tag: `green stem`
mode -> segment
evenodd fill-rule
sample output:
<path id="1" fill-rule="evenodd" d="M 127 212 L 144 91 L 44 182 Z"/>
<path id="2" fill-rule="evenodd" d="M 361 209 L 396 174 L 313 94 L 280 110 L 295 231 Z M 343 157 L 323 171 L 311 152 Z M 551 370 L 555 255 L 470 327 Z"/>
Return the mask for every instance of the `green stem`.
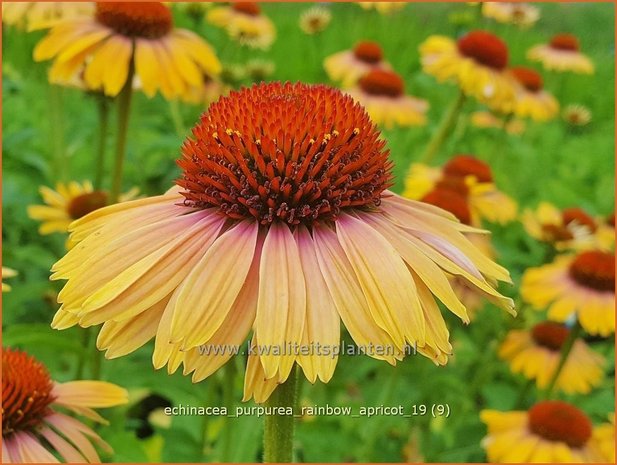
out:
<path id="1" fill-rule="evenodd" d="M 276 414 L 265 416 L 264 431 L 264 463 L 288 463 L 292 462 L 293 456 L 293 444 L 294 424 L 295 420 L 293 415 L 280 415 Z M 276 388 L 266 403 L 267 407 L 282 407 L 287 408 L 292 407 L 295 414 L 298 372 L 295 365 L 292 372 L 287 380 Z"/>
<path id="2" fill-rule="evenodd" d="M 456 99 L 445 114 L 440 122 L 438 127 L 419 160 L 420 162 L 427 163 L 431 161 L 438 152 L 452 130 L 457 120 L 466 98 L 465 94 L 460 90 Z"/>
<path id="3" fill-rule="evenodd" d="M 99 124 L 99 129 L 96 152 L 94 183 L 95 190 L 99 190 L 101 187 L 104 175 L 105 161 L 105 152 L 108 129 L 109 115 L 109 105 L 107 97 L 103 95 L 97 95 L 97 104 Z"/>
<path id="4" fill-rule="evenodd" d="M 555 371 L 552 376 L 545 391 L 544 396 L 545 399 L 549 399 L 556 383 L 566 362 L 576 340 L 581 332 L 581 326 L 577 321 L 571 329 L 567 338 L 562 345 L 559 361 Z"/>
<path id="5" fill-rule="evenodd" d="M 224 365 L 223 396 L 223 403 L 229 413 L 234 410 L 235 379 L 236 373 L 235 364 L 231 361 Z M 233 431 L 229 418 L 225 418 L 225 423 L 222 429 L 220 460 L 223 463 L 227 463 L 231 462 L 230 457 L 232 448 L 233 440 L 232 441 Z"/>
<path id="6" fill-rule="evenodd" d="M 49 90 L 50 94 L 50 123 L 51 139 L 54 161 L 54 178 L 65 182 L 68 170 L 68 160 L 66 155 L 64 135 L 63 89 L 59 86 L 51 84 Z"/>
<path id="7" fill-rule="evenodd" d="M 84 370 L 86 362 L 89 346 L 91 332 L 90 328 L 86 328 L 81 331 L 81 345 L 82 349 L 79 354 L 78 361 L 74 378 L 78 380 L 83 378 Z"/>
<path id="8" fill-rule="evenodd" d="M 98 350 L 96 342 L 96 337 L 92 344 L 92 357 L 91 361 L 92 365 L 92 380 L 97 380 L 101 379 L 101 373 L 103 353 Z"/>
<path id="9" fill-rule="evenodd" d="M 118 117 L 118 126 L 115 159 L 109 203 L 113 204 L 117 202 L 122 186 L 123 167 L 126 149 L 126 144 L 130 111 L 130 107 L 133 91 L 134 61 L 133 57 L 131 57 L 126 81 L 118 97 L 117 105 Z"/>
<path id="10" fill-rule="evenodd" d="M 521 390 L 517 399 L 514 406 L 515 410 L 519 410 L 523 408 L 528 394 L 534 384 L 534 380 L 530 379 L 525 384 Z"/>
<path id="11" fill-rule="evenodd" d="M 186 131 L 178 100 L 170 100 L 169 103 L 170 112 L 176 133 L 180 138 L 184 138 Z"/>

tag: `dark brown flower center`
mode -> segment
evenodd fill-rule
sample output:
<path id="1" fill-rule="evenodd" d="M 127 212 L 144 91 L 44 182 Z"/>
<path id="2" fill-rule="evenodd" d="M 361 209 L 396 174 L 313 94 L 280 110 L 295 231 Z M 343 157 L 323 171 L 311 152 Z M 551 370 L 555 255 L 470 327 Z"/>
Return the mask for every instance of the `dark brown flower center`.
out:
<path id="1" fill-rule="evenodd" d="M 572 279 L 583 286 L 599 291 L 615 292 L 615 257 L 612 253 L 597 251 L 587 251 L 578 254 L 571 264 L 569 269 L 569 273 Z"/>
<path id="2" fill-rule="evenodd" d="M 51 395 L 53 384 L 45 367 L 39 362 L 25 353 L 7 348 L 3 348 L 2 361 L 2 433 L 3 439 L 18 431 L 31 431 L 41 424 L 44 417 L 50 413 L 49 405 L 55 400 Z"/>
<path id="3" fill-rule="evenodd" d="M 588 417 L 581 411 L 575 407 L 563 401 L 544 401 L 536 404 L 528 411 L 528 428 L 534 433 L 549 441 L 564 442 L 571 447 L 578 448 L 584 446 L 590 438 L 592 434 L 592 424 Z"/>
<path id="4" fill-rule="evenodd" d="M 506 44 L 499 38 L 493 34 L 479 30 L 470 32 L 459 39 L 457 43 L 459 52 L 465 56 L 472 59 L 478 63 L 494 69 L 501 70 L 507 66 L 508 60 L 508 50 Z"/>
<path id="5" fill-rule="evenodd" d="M 579 43 L 578 39 L 575 35 L 566 33 L 561 33 L 563 34 L 558 34 L 553 37 L 550 42 L 550 46 L 555 49 L 559 50 L 572 51 L 579 51 Z"/>
<path id="6" fill-rule="evenodd" d="M 478 182 L 492 182 L 493 179 L 491 170 L 488 164 L 470 155 L 457 155 L 452 158 L 444 165 L 443 170 L 444 175 L 454 177 L 463 178 L 467 176 L 474 176 Z"/>
<path id="7" fill-rule="evenodd" d="M 251 16 L 257 16 L 261 14 L 261 9 L 258 3 L 254 2 L 233 2 L 232 7 L 234 11 L 245 14 Z"/>
<path id="8" fill-rule="evenodd" d="M 107 193 L 102 191 L 94 191 L 92 192 L 86 193 L 73 198 L 68 205 L 67 209 L 69 216 L 73 219 L 78 219 L 93 211 L 103 207 L 107 205 Z"/>
<path id="9" fill-rule="evenodd" d="M 149 39 L 156 39 L 165 36 L 171 31 L 173 24 L 171 12 L 169 8 L 163 4 L 158 2 L 101 2 L 96 4 L 96 18 L 98 22 L 112 29 L 118 33 L 130 37 L 139 37 Z"/>
<path id="10" fill-rule="evenodd" d="M 379 62 L 383 59 L 383 53 L 382 49 L 378 43 L 370 41 L 362 41 L 357 43 L 353 50 L 355 57 L 364 62 L 371 64 L 375 64 Z"/>
<path id="11" fill-rule="evenodd" d="M 285 84 L 277 82 L 257 85 L 234 92 L 211 105 L 193 130 L 193 137 L 186 140 L 182 149 L 182 157 L 178 162 L 184 173 L 176 183 L 184 188 L 187 205 L 200 208 L 217 207 L 224 214 L 233 219 L 254 218 L 264 225 L 280 220 L 292 225 L 302 223 L 309 225 L 318 220 L 334 220 L 343 209 L 371 208 L 379 205 L 382 192 L 392 184 L 391 165 L 383 139 L 363 108 L 350 97 L 325 85 Z"/>
<path id="12" fill-rule="evenodd" d="M 536 92 L 540 91 L 543 87 L 543 81 L 541 75 L 537 72 L 529 68 L 523 67 L 514 67 L 510 69 L 511 73 L 520 84 L 524 87 L 531 92 Z"/>
<path id="13" fill-rule="evenodd" d="M 436 206 L 448 211 L 458 218 L 461 223 L 467 224 L 471 224 L 471 214 L 470 209 L 465 197 L 453 190 L 441 188 L 435 188 L 421 199 L 422 201 Z"/>
<path id="14" fill-rule="evenodd" d="M 562 218 L 564 225 L 578 224 L 578 225 L 587 227 L 591 232 L 595 232 L 597 228 L 597 224 L 593 218 L 583 210 L 580 208 L 572 207 L 574 208 L 568 208 L 563 210 L 562 214 Z"/>
<path id="15" fill-rule="evenodd" d="M 399 75 L 393 72 L 379 69 L 374 69 L 370 71 L 359 80 L 359 85 L 362 90 L 367 93 L 373 95 L 396 97 L 403 95 L 404 91 L 404 81 Z"/>
<path id="16" fill-rule="evenodd" d="M 531 332 L 534 341 L 539 345 L 554 351 L 559 351 L 567 338 L 570 332 L 564 325 L 558 323 L 546 321 L 535 325 Z"/>

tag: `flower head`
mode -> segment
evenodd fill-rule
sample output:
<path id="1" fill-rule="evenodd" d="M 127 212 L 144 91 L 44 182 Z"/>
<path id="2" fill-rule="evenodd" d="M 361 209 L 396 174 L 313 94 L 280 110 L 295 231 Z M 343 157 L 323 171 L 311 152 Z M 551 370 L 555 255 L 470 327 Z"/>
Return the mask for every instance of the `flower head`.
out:
<path id="1" fill-rule="evenodd" d="M 299 22 L 300 28 L 307 34 L 311 35 L 319 33 L 325 30 L 331 22 L 332 16 L 330 10 L 319 6 L 314 6 L 303 12 L 300 17 Z"/>
<path id="2" fill-rule="evenodd" d="M 18 272 L 14 269 L 2 266 L 2 279 L 6 278 L 10 278 L 14 277 L 18 275 Z M 3 282 L 2 283 L 2 292 L 8 292 L 12 289 L 10 285 Z"/>
<path id="3" fill-rule="evenodd" d="M 386 71 L 391 69 L 390 64 L 384 60 L 384 53 L 381 47 L 378 43 L 371 41 L 361 41 L 356 44 L 352 50 L 345 50 L 329 56 L 324 60 L 324 67 L 329 78 L 333 81 L 340 82 L 341 87 L 346 88 L 354 86 L 362 77 L 375 70 L 382 70 Z"/>
<path id="4" fill-rule="evenodd" d="M 383 15 L 389 15 L 394 13 L 399 12 L 405 8 L 407 2 L 387 2 L 383 1 L 369 2 L 360 1 L 355 3 L 365 10 L 374 10 Z"/>
<path id="5" fill-rule="evenodd" d="M 53 381 L 44 365 L 24 352 L 8 348 L 2 348 L 2 418 L 3 460 L 8 463 L 34 463 L 59 462 L 52 452 L 57 452 L 66 462 L 97 463 L 101 460 L 91 443 L 94 443 L 110 452 L 110 447 L 92 429 L 72 417 L 60 412 L 58 408 L 65 409 L 99 422 L 105 422 L 92 408 L 104 408 L 120 405 L 128 402 L 126 390 L 110 383 L 98 381 L 78 381 L 59 383 Z"/>
<path id="6" fill-rule="evenodd" d="M 39 61 L 55 59 L 49 74 L 50 81 L 56 83 L 71 82 L 76 74 L 83 73 L 83 80 L 89 89 L 102 91 L 109 96 L 116 96 L 125 85 L 129 75 L 129 69 L 134 66 L 135 72 L 141 83 L 141 89 L 150 98 L 159 90 L 168 99 L 180 97 L 191 87 L 201 85 L 204 73 L 211 76 L 219 74 L 221 66 L 212 48 L 198 36 L 190 31 L 174 27 L 171 12 L 164 4 L 156 2 L 97 2 L 95 13 L 87 18 L 61 21 L 54 25 L 46 37 L 39 42 L 34 51 L 34 60 Z"/>
<path id="7" fill-rule="evenodd" d="M 543 81 L 541 75 L 531 68 L 523 67 L 512 67 L 509 71 L 517 83 L 514 110 L 514 114 L 520 117 L 529 117 L 538 121 L 546 121 L 555 117 L 559 111 L 559 104 L 553 95 L 543 89 Z"/>
<path id="8" fill-rule="evenodd" d="M 488 434 L 482 443 L 486 450 L 489 462 L 496 463 L 510 462 L 551 463 L 581 463 L 614 462 L 614 425 L 608 423 L 594 427 L 587 415 L 571 404 L 556 400 L 537 402 L 529 411 L 500 412 L 493 410 L 485 410 L 481 412 L 481 418 L 488 428 Z"/>
<path id="9" fill-rule="evenodd" d="M 470 121 L 473 126 L 480 128 L 490 128 L 505 129 L 506 132 L 510 134 L 518 135 L 523 133 L 525 129 L 525 123 L 519 119 L 514 118 L 506 122 L 504 119 L 489 111 L 476 111 L 471 114 Z"/>
<path id="10" fill-rule="evenodd" d="M 491 18 L 498 22 L 502 23 L 513 24 L 522 27 L 529 27 L 536 23 L 540 17 L 540 10 L 532 4 L 519 2 L 491 2 L 482 2 L 482 14 L 484 17 Z"/>
<path id="11" fill-rule="evenodd" d="M 373 69 L 359 79 L 358 85 L 349 90 L 349 94 L 359 101 L 366 109 L 374 122 L 389 128 L 396 125 L 403 126 L 422 125 L 426 123 L 426 118 L 425 114 L 428 109 L 427 101 L 405 94 L 405 85 L 401 76 L 392 71 L 380 69 Z"/>
<path id="12" fill-rule="evenodd" d="M 434 168 L 418 163 L 412 164 L 407 175 L 404 196 L 413 199 L 421 199 L 436 187 L 457 192 L 468 200 L 471 215 L 470 224 L 477 226 L 481 224 L 481 218 L 493 222 L 505 223 L 513 220 L 516 216 L 517 204 L 511 198 L 497 189 L 493 180 L 493 175 L 489 165 L 473 156 L 469 155 L 456 155 L 440 168 Z"/>
<path id="13" fill-rule="evenodd" d="M 583 105 L 577 104 L 572 104 L 565 107 L 562 113 L 562 117 L 565 122 L 569 125 L 575 127 L 580 127 L 588 125 L 592 119 L 592 114 L 589 108 Z"/>
<path id="14" fill-rule="evenodd" d="M 466 311 L 449 286 L 444 272 L 460 276 L 510 312 L 513 302 L 494 291 L 494 279 L 508 280 L 508 273 L 473 247 L 460 231 L 476 230 L 456 221 L 452 215 L 431 205 L 405 200 L 386 190 L 393 182 L 386 144 L 362 107 L 339 91 L 322 85 L 268 83 L 234 92 L 211 105 L 182 147 L 179 184 L 164 195 L 115 205 L 98 210 L 72 224 L 73 239 L 80 243 L 53 267 L 53 279 L 68 279 L 58 298 L 62 305 L 53 322 L 55 328 L 104 324 L 97 342 L 110 358 L 128 354 L 155 336 L 154 367 L 175 371 L 181 363 L 196 382 L 212 374 L 234 354 L 219 348 L 241 345 L 253 330 L 245 383 L 245 397 L 264 402 L 277 385 L 287 379 L 295 362 L 299 364 L 310 381 L 331 379 L 337 360 L 332 351 L 339 344 L 341 319 L 357 344 L 365 348 L 370 355 L 393 364 L 403 357 L 405 344 L 413 344 L 436 363 L 443 364 L 451 351 L 447 329 L 432 294 L 466 322 Z M 368 345 L 383 347 L 378 353 Z"/>
<path id="15" fill-rule="evenodd" d="M 505 43 L 498 37 L 491 33 L 480 30 L 474 30 L 461 37 L 456 42 L 446 36 L 431 36 L 419 46 L 423 70 L 441 81 L 451 81 L 457 84 L 463 93 L 475 98 L 495 110 L 508 113 L 512 111 L 514 104 L 514 84 L 512 78 L 506 71 L 508 63 L 508 49 Z"/>
<path id="16" fill-rule="evenodd" d="M 229 6 L 215 7 L 210 9 L 207 13 L 207 20 L 215 26 L 220 27 L 225 29 L 229 37 L 241 44 L 253 48 L 268 50 L 276 38 L 276 30 L 274 25 L 268 17 L 262 13 L 259 3 L 253 2 L 234 2 Z"/>
<path id="17" fill-rule="evenodd" d="M 514 330 L 509 332 L 499 350 L 499 356 L 509 362 L 511 370 L 515 373 L 522 373 L 526 378 L 535 380 L 538 389 L 546 389 L 558 365 L 562 347 L 570 332 L 567 327 L 559 323 L 546 321 L 537 324 L 529 330 Z M 569 394 L 577 393 L 586 394 L 603 381 L 603 373 L 604 358 L 589 348 L 582 339 L 577 339 L 555 383 L 555 388 Z"/>
<path id="18" fill-rule="evenodd" d="M 551 320 L 564 322 L 574 314 L 587 333 L 607 336 L 615 331 L 615 316 L 614 312 L 615 296 L 615 253 L 592 250 L 587 250 L 574 255 L 558 256 L 553 263 L 536 268 L 530 268 L 524 273 L 521 289 L 523 299 L 539 310 L 548 308 L 548 316 Z"/>
<path id="19" fill-rule="evenodd" d="M 594 66 L 591 60 L 584 54 L 580 50 L 579 40 L 575 35 L 567 33 L 554 35 L 548 44 L 538 44 L 527 51 L 527 58 L 532 61 L 537 61 L 541 63 L 546 70 L 561 72 L 572 72 L 580 74 L 594 74 Z"/>

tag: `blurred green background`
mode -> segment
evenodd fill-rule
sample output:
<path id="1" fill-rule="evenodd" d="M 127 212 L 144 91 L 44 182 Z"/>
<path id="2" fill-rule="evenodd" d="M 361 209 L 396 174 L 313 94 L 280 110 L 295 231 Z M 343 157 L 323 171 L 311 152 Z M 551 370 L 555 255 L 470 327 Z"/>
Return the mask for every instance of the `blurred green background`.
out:
<path id="1" fill-rule="evenodd" d="M 322 66 L 323 58 L 367 38 L 382 43 L 386 57 L 404 78 L 408 92 L 431 102 L 427 127 L 383 130 L 396 166 L 396 191 L 400 193 L 407 168 L 419 156 L 448 105 L 457 96 L 454 85 L 442 85 L 420 71 L 418 45 L 431 34 L 456 36 L 476 27 L 495 32 L 509 45 L 511 64 L 525 64 L 525 50 L 559 32 L 574 32 L 597 68 L 593 76 L 544 73 L 545 85 L 563 105 L 579 102 L 590 108 L 594 117 L 590 125 L 573 132 L 560 118 L 544 124 L 529 122 L 522 136 L 508 135 L 497 129 L 479 129 L 469 125 L 468 114 L 480 106 L 468 101 L 464 115 L 436 163 L 456 153 L 471 153 L 492 164 L 497 185 L 524 206 L 534 206 L 543 199 L 561 207 L 578 206 L 603 217 L 614 210 L 614 4 L 605 3 L 538 4 L 542 17 L 535 26 L 524 30 L 476 16 L 477 7 L 461 3 L 414 3 L 390 16 L 364 10 L 355 4 L 325 4 L 333 16 L 326 31 L 309 37 L 298 26 L 299 15 L 314 3 L 263 4 L 263 10 L 277 26 L 277 40 L 269 51 L 255 51 L 233 44 L 223 31 L 188 16 L 182 8 L 173 8 L 176 25 L 194 30 L 214 46 L 223 64 L 242 64 L 254 58 L 272 61 L 277 68 L 269 79 L 329 83 Z M 483 408 L 512 409 L 526 383 L 497 358 L 496 349 L 507 330 L 539 316 L 524 308 L 516 320 L 488 305 L 468 327 L 448 316 L 455 355 L 446 367 L 437 367 L 423 357 L 410 356 L 395 368 L 366 357 L 341 357 L 333 380 L 327 385 L 302 383 L 301 404 L 366 406 L 449 404 L 450 418 L 376 416 L 368 419 L 338 416 L 301 419 L 297 432 L 297 458 L 301 461 L 382 461 L 420 460 L 446 462 L 484 461 L 480 440 L 487 433 L 477 414 Z M 19 271 L 19 276 L 10 280 L 13 290 L 3 296 L 3 344 L 23 348 L 47 364 L 55 380 L 72 380 L 79 360 L 87 361 L 84 378 L 89 377 L 93 355 L 82 350 L 83 329 L 54 332 L 49 328 L 59 284 L 48 282 L 49 267 L 64 253 L 64 235 L 38 236 L 37 223 L 27 217 L 26 206 L 41 203 L 37 187 L 63 180 L 90 180 L 96 144 L 97 117 L 95 99 L 71 88 L 53 92 L 45 77 L 49 64 L 32 62 L 32 49 L 43 33 L 28 33 L 3 26 L 3 251 L 3 264 Z M 226 400 L 239 405 L 245 361 L 237 356 L 231 368 L 193 386 L 189 378 L 153 371 L 150 360 L 151 343 L 130 356 L 103 362 L 102 377 L 130 389 L 133 401 L 128 407 L 103 412 L 112 424 L 99 432 L 115 449 L 114 461 L 260 461 L 262 419 L 249 417 L 239 419 L 174 417 L 170 425 L 148 423 L 149 402 L 156 404 L 222 405 Z M 123 190 L 136 186 L 146 195 L 158 194 L 169 188 L 179 173 L 175 163 L 183 139 L 204 108 L 182 104 L 179 108 L 182 124 L 172 118 L 174 108 L 160 96 L 150 99 L 137 92 L 132 110 Z M 522 270 L 542 263 L 545 249 L 526 235 L 520 223 L 501 227 L 486 225 L 493 231 L 500 262 L 511 270 L 516 285 L 502 290 L 515 298 Z M 569 398 L 596 421 L 605 421 L 607 413 L 614 410 L 613 342 L 598 340 L 591 345 L 610 359 L 605 383 L 589 395 Z M 59 164 L 52 156 L 61 136 L 64 140 L 66 163 Z M 223 376 L 233 376 L 237 388 L 231 395 L 221 389 Z M 64 118 L 60 121 L 54 100 L 60 92 Z M 112 156 L 115 123 L 113 119 L 107 156 Z M 528 406 L 533 400 L 533 391 L 525 398 Z M 251 84 L 249 77 L 237 84 Z"/>

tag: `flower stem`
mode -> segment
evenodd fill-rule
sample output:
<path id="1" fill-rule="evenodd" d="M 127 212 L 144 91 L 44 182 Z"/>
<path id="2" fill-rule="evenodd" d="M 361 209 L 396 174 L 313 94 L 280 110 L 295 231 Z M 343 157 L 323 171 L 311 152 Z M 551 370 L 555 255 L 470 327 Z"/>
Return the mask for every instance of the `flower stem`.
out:
<path id="1" fill-rule="evenodd" d="M 96 151 L 95 169 L 94 178 L 94 186 L 95 190 L 99 190 L 101 187 L 104 174 L 105 156 L 105 152 L 108 129 L 109 115 L 109 106 L 107 98 L 103 95 L 97 95 L 97 104 L 99 124 L 99 130 Z"/>
<path id="2" fill-rule="evenodd" d="M 177 134 L 180 138 L 185 138 L 186 130 L 180 108 L 178 100 L 169 100 L 170 115 L 171 115 L 175 130 Z"/>
<path id="3" fill-rule="evenodd" d="M 234 362 L 232 360 L 224 365 L 223 394 L 223 403 L 229 412 L 233 411 L 234 407 L 235 381 L 236 371 Z M 232 449 L 233 439 L 232 441 L 233 431 L 229 418 L 225 418 L 225 423 L 221 432 L 221 438 L 220 461 L 223 463 L 227 463 L 231 462 L 230 457 Z"/>
<path id="4" fill-rule="evenodd" d="M 545 391 L 544 396 L 545 399 L 550 398 L 551 394 L 571 351 L 576 340 L 580 334 L 581 330 L 581 326 L 577 321 L 572 328 L 567 338 L 562 345 L 559 361 L 555 371 L 552 376 Z"/>
<path id="5" fill-rule="evenodd" d="M 66 180 L 68 168 L 68 161 L 65 147 L 64 132 L 63 90 L 60 86 L 51 84 L 49 90 L 51 111 L 50 112 L 50 124 L 51 138 L 54 160 L 54 178 L 62 181 Z"/>
<path id="6" fill-rule="evenodd" d="M 292 463 L 293 455 L 294 415 L 266 415 L 264 426 L 264 463 Z M 298 373 L 297 366 L 293 367 L 292 372 L 287 380 L 276 388 L 266 403 L 267 407 L 282 407 L 287 408 L 292 407 L 295 414 L 295 408 L 298 382 L 297 384 Z"/>
<path id="7" fill-rule="evenodd" d="M 419 161 L 426 163 L 430 162 L 438 152 L 452 130 L 457 120 L 466 98 L 465 95 L 461 89 L 456 99 L 442 118 L 437 129 L 433 135 Z"/>
<path id="8" fill-rule="evenodd" d="M 125 155 L 131 99 L 133 92 L 134 60 L 132 56 L 131 58 L 126 81 L 118 97 L 117 105 L 118 119 L 118 125 L 116 149 L 112 183 L 109 202 L 111 204 L 116 203 L 122 186 L 123 167 Z"/>

